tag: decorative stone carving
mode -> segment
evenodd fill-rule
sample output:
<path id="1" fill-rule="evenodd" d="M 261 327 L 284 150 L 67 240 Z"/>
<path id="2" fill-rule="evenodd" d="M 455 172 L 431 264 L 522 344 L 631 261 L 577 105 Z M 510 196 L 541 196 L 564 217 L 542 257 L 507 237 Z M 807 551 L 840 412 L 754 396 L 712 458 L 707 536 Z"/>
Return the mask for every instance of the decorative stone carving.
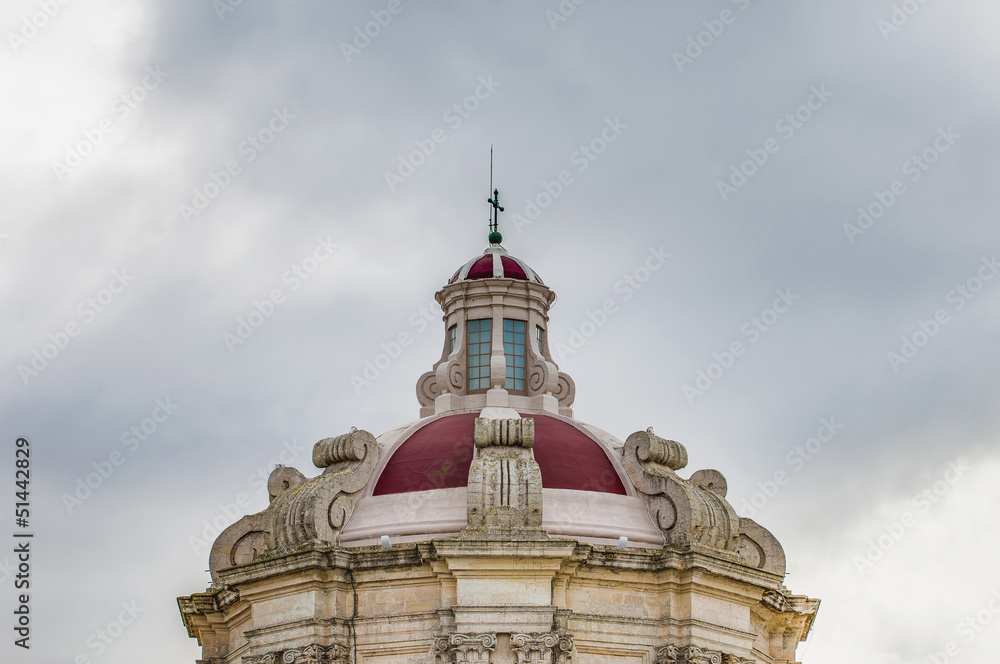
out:
<path id="1" fill-rule="evenodd" d="M 490 664 L 492 654 L 496 646 L 496 634 L 453 634 L 437 638 L 435 642 L 435 654 L 438 662 L 442 664 Z"/>
<path id="2" fill-rule="evenodd" d="M 517 664 L 569 664 L 572 660 L 573 641 L 571 635 L 561 635 L 557 633 L 549 633 L 545 634 L 515 634 L 511 636 L 512 650 L 517 658 Z"/>
<path id="3" fill-rule="evenodd" d="M 348 650 L 344 645 L 334 644 L 327 646 L 313 644 L 300 649 L 295 649 L 273 652 L 257 656 L 244 656 L 242 660 L 243 664 L 345 664 L 349 661 Z"/>
<path id="4" fill-rule="evenodd" d="M 467 527 L 463 532 L 463 537 L 472 538 L 501 537 L 505 539 L 522 539 L 546 536 L 541 529 L 542 517 L 542 487 L 540 470 L 531 453 L 534 442 L 534 423 L 532 419 L 516 419 L 496 420 L 476 418 L 474 438 L 477 454 L 470 467 L 468 487 Z"/>
<path id="5" fill-rule="evenodd" d="M 313 448 L 313 461 L 316 466 L 326 468 L 321 476 L 301 483 L 285 491 L 275 498 L 269 510 L 273 546 L 291 547 L 306 541 L 315 539 L 334 543 L 338 531 L 345 523 L 372 476 L 380 454 L 380 449 L 374 436 L 367 431 L 352 429 L 351 433 L 319 441 Z"/>
<path id="6" fill-rule="evenodd" d="M 213 581 L 218 581 L 218 571 L 233 566 L 251 563 L 267 549 L 270 536 L 270 526 L 266 510 L 260 513 L 244 516 L 224 530 L 216 539 L 212 546 L 209 557 L 209 568 Z"/>
<path id="7" fill-rule="evenodd" d="M 259 513 L 245 516 L 224 530 L 214 542 L 210 555 L 209 566 L 214 580 L 218 580 L 218 570 L 232 566 L 252 563 L 267 550 L 291 547 L 308 540 L 334 542 L 338 531 L 343 526 L 372 476 L 380 454 L 380 449 L 373 434 L 353 428 L 348 434 L 319 441 L 313 448 L 313 463 L 325 471 L 319 477 L 307 479 L 296 469 L 279 465 L 269 476 L 268 485 L 271 502 L 267 509 Z"/>
<path id="8" fill-rule="evenodd" d="M 738 549 L 738 558 L 740 563 L 778 575 L 784 576 L 786 568 L 786 562 L 783 549 L 777 539 L 767 530 L 751 519 L 744 517 L 739 520 L 740 528 L 740 537 Z"/>
<path id="9" fill-rule="evenodd" d="M 303 482 L 306 478 L 298 469 L 291 467 L 279 465 L 271 474 L 268 481 L 269 500 L 272 501 L 284 491 L 293 487 Z"/>
<path id="10" fill-rule="evenodd" d="M 640 432 L 636 434 L 637 446 L 636 455 L 640 461 L 650 464 L 662 465 L 674 470 L 679 470 L 685 467 L 688 461 L 686 449 L 683 445 L 675 441 L 663 439 L 654 434 L 652 427 L 648 427 L 644 435 Z"/>
<path id="11" fill-rule="evenodd" d="M 572 406 L 575 400 L 575 383 L 569 375 L 563 372 L 559 372 L 556 388 L 552 395 L 558 400 L 560 407 L 568 409 Z"/>
<path id="12" fill-rule="evenodd" d="M 756 664 L 754 660 L 742 658 L 734 655 L 705 649 L 695 646 L 677 646 L 670 643 L 657 649 L 656 653 L 657 657 L 656 664 Z"/>
<path id="13" fill-rule="evenodd" d="M 251 563 L 259 557 L 267 547 L 267 534 L 263 531 L 254 530 L 247 533 L 240 538 L 233 546 L 230 553 L 230 563 L 232 566 L 248 564 Z"/>
<path id="14" fill-rule="evenodd" d="M 534 420 L 530 418 L 510 419 L 493 419 L 477 418 L 475 422 L 474 439 L 477 448 L 485 448 L 493 446 L 504 447 L 522 447 L 526 449 L 532 448 L 534 444 Z"/>
<path id="15" fill-rule="evenodd" d="M 713 491 L 725 499 L 728 489 L 727 481 L 725 477 L 720 471 L 713 469 L 703 469 L 692 474 L 689 481 L 696 485 Z"/>
<path id="16" fill-rule="evenodd" d="M 652 520 L 664 533 L 665 543 L 685 546 L 695 544 L 733 552 L 737 550 L 739 542 L 740 520 L 732 506 L 717 492 L 680 478 L 675 471 L 684 467 L 687 462 L 686 448 L 678 442 L 663 439 L 655 435 L 650 428 L 630 435 L 621 449 L 622 462 L 640 496 L 645 499 Z"/>

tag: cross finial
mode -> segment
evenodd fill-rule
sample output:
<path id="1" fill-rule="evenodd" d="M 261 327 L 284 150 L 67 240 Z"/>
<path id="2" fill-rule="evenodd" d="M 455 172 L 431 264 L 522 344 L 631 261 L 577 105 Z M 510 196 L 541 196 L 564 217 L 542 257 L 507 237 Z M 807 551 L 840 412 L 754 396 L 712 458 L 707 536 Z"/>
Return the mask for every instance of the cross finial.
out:
<path id="1" fill-rule="evenodd" d="M 498 189 L 493 188 L 493 148 L 491 145 L 491 159 L 490 186 L 492 190 L 492 197 L 487 199 L 492 208 L 492 219 L 490 223 L 490 227 L 491 231 L 489 235 L 489 241 L 491 245 L 494 244 L 499 245 L 502 241 L 502 236 L 498 230 L 498 221 L 497 217 L 498 213 L 504 211 L 503 207 L 499 205 L 499 200 Z"/>
<path id="2" fill-rule="evenodd" d="M 493 208 L 493 218 L 490 231 L 497 232 L 497 213 L 504 211 L 503 207 L 499 205 L 498 189 L 493 189 L 493 197 L 488 199 L 488 203 L 490 203 Z"/>

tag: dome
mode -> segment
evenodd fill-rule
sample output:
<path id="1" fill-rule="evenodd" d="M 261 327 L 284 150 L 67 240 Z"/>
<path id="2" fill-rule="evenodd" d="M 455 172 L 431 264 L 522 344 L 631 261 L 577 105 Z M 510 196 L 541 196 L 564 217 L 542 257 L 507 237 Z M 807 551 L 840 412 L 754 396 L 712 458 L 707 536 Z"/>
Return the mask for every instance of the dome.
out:
<path id="1" fill-rule="evenodd" d="M 374 496 L 467 486 L 474 452 L 474 421 L 481 414 L 473 412 L 446 416 L 419 423 L 417 427 L 394 445 L 394 449 L 377 477 L 373 492 Z M 567 419 L 548 414 L 518 413 L 522 417 L 533 418 L 535 435 L 533 453 L 541 473 L 542 487 L 627 495 L 624 485 L 608 454 L 597 440 Z"/>
<path id="2" fill-rule="evenodd" d="M 447 283 L 451 284 L 463 280 L 474 280 L 496 278 L 507 278 L 544 284 L 541 278 L 526 264 L 521 260 L 507 254 L 506 250 L 498 245 L 491 245 L 482 255 L 474 258 L 462 266 L 451 278 Z"/>
<path id="3" fill-rule="evenodd" d="M 476 419 L 501 414 L 489 408 L 484 411 L 452 413 L 426 418 L 383 434 L 377 440 L 382 456 L 372 475 L 370 494 L 361 498 L 337 539 L 340 546 L 353 547 L 375 544 L 383 534 L 402 542 L 457 535 L 469 525 L 467 509 L 471 466 L 476 453 L 474 434 Z M 615 545 L 622 535 L 635 545 L 660 548 L 664 537 L 651 519 L 642 498 L 637 495 L 619 458 L 624 443 L 603 431 L 548 412 L 520 412 L 504 409 L 506 416 L 533 420 L 534 442 L 531 452 L 540 472 L 543 508 L 542 527 L 555 537 L 569 537 L 594 544 Z"/>

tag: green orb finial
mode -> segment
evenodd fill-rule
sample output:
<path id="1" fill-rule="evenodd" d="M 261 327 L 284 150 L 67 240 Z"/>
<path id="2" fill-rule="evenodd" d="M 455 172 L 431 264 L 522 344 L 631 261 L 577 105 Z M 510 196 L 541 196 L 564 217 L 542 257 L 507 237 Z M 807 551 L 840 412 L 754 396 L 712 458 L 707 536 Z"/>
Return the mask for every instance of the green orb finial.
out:
<path id="1" fill-rule="evenodd" d="M 497 231 L 493 231 L 489 234 L 488 238 L 491 245 L 499 245 L 502 241 L 503 238 L 501 233 Z"/>

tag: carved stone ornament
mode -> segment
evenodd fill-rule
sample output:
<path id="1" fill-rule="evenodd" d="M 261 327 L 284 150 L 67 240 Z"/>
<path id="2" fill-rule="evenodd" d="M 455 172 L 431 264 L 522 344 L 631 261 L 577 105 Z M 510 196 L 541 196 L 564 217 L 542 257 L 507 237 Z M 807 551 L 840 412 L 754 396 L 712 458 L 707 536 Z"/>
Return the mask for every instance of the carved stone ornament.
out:
<path id="1" fill-rule="evenodd" d="M 540 470 L 530 451 L 534 443 L 534 421 L 529 418 L 496 420 L 476 418 L 474 437 L 477 454 L 470 467 L 467 495 L 467 526 L 462 535 L 468 538 L 483 538 L 526 539 L 546 536 L 542 530 L 542 487 Z"/>
<path id="2" fill-rule="evenodd" d="M 651 428 L 630 435 L 621 449 L 622 462 L 640 496 L 645 499 L 651 518 L 664 534 L 666 544 L 688 545 L 696 544 L 727 551 L 735 552 L 739 546 L 740 519 L 730 504 L 716 491 L 680 478 L 675 471 L 684 467 L 687 462 L 686 448 L 678 442 L 663 439 L 655 435 Z"/>
<path id="3" fill-rule="evenodd" d="M 327 646 L 313 644 L 300 649 L 291 649 L 269 653 L 257 656 L 244 656 L 242 660 L 243 664 L 345 664 L 349 661 L 348 650 L 344 645 L 334 644 Z"/>
<path id="4" fill-rule="evenodd" d="M 709 650 L 694 646 L 679 646 L 670 643 L 656 650 L 656 664 L 756 664 L 755 660 L 740 657 L 718 651 Z"/>
<path id="5" fill-rule="evenodd" d="M 245 516 L 224 530 L 216 539 L 211 549 L 209 565 L 213 580 L 219 581 L 218 571 L 224 568 L 252 563 L 268 550 L 285 550 L 306 541 L 317 540 L 333 543 L 371 479 L 379 459 L 380 449 L 374 436 L 366 431 L 353 429 L 350 433 L 319 441 L 313 448 L 313 460 L 316 466 L 326 470 L 318 477 L 307 479 L 298 471 L 290 467 L 278 466 L 267 481 L 271 502 L 268 508 L 259 513 Z"/>
<path id="6" fill-rule="evenodd" d="M 437 660 L 440 664 L 490 664 L 492 654 L 496 646 L 496 634 L 452 634 L 437 638 L 435 642 L 435 653 Z"/>
<path id="7" fill-rule="evenodd" d="M 271 530 L 274 547 L 289 547 L 311 540 L 334 542 L 337 534 L 349 518 L 356 502 L 360 497 L 371 478 L 379 457 L 380 449 L 374 436 L 366 431 L 354 429 L 348 434 L 319 441 L 313 448 L 313 464 L 325 469 L 322 475 L 294 486 L 276 497 L 271 506 Z"/>
<path id="8" fill-rule="evenodd" d="M 573 639 L 571 635 L 553 633 L 543 634 L 516 634 L 511 637 L 512 650 L 517 658 L 517 664 L 568 664 L 572 662 Z"/>

